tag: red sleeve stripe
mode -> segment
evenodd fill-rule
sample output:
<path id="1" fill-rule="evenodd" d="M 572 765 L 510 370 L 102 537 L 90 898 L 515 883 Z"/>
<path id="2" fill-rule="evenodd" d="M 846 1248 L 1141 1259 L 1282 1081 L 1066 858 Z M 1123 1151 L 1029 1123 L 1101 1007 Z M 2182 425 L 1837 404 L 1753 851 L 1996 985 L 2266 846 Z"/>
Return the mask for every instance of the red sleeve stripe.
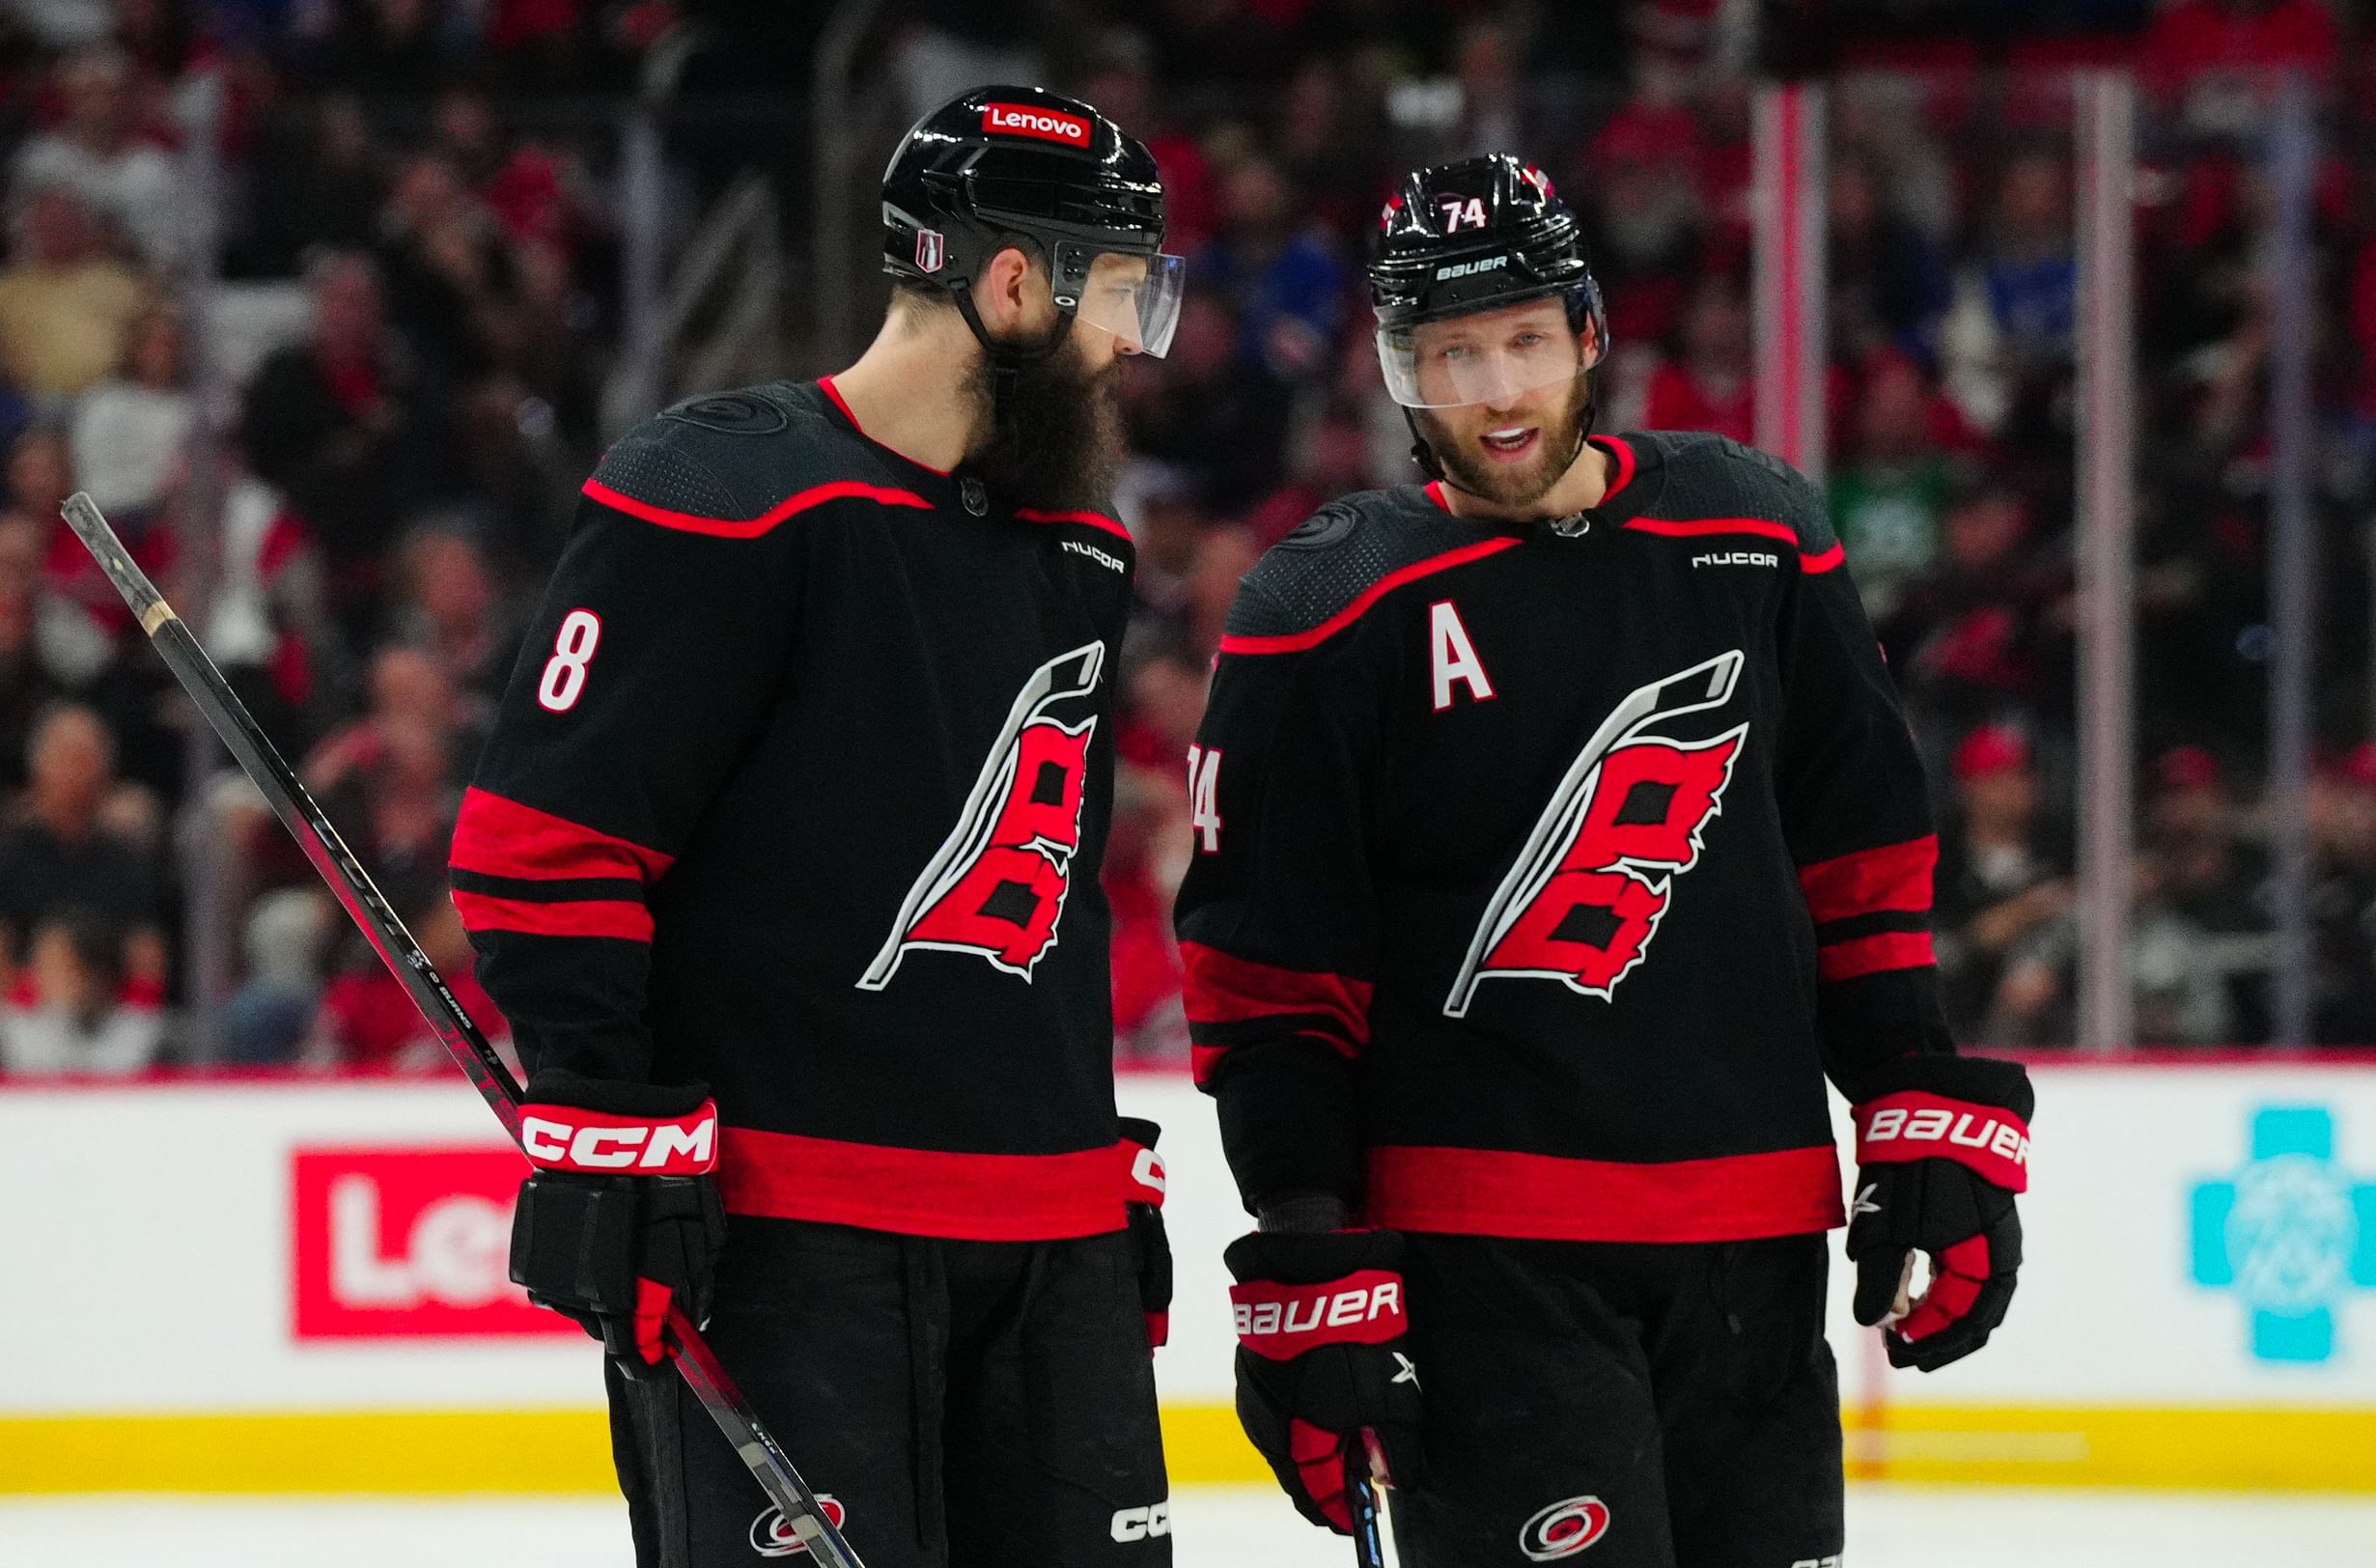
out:
<path id="1" fill-rule="evenodd" d="M 1076 523 L 1096 528 L 1127 541 L 1134 542 L 1129 530 L 1115 518 L 1091 511 L 1048 511 L 1034 509 L 1017 509 L 1014 514 L 1019 519 L 1043 523 Z"/>
<path id="2" fill-rule="evenodd" d="M 654 922 L 649 909 L 639 901 L 610 900 L 544 902 L 497 897 L 456 888 L 451 896 L 465 928 L 472 933 L 497 931 L 557 938 L 612 938 L 649 943 L 653 939 Z"/>
<path id="3" fill-rule="evenodd" d="M 1255 636 L 1223 636 L 1219 651 L 1223 654 L 1267 655 L 1313 648 L 1356 622 L 1387 593 L 1417 579 L 1512 548 L 1523 541 L 1515 537 L 1494 537 L 1434 556 L 1384 575 L 1336 614 L 1308 630 L 1295 633 Z"/>
<path id="4" fill-rule="evenodd" d="M 1811 918 L 1819 924 L 1884 911 L 1928 911 L 1932 906 L 1934 874 L 1939 845 L 1935 834 L 1915 839 L 1856 852 L 1800 868 L 1798 874 Z"/>
<path id="5" fill-rule="evenodd" d="M 1351 1056 L 1369 1042 L 1368 1013 L 1373 989 L 1370 983 L 1333 974 L 1294 970 L 1244 960 L 1201 943 L 1184 940 L 1179 947 L 1185 969 L 1185 1005 L 1190 1023 L 1229 1023 L 1274 1017 L 1323 1015 L 1342 1026 L 1337 1048 Z"/>
<path id="6" fill-rule="evenodd" d="M 834 481 L 799 491 L 754 518 L 742 519 L 713 518 L 658 507 L 628 495 L 590 478 L 581 489 L 586 496 L 621 512 L 668 528 L 717 538 L 749 539 L 764 535 L 796 515 L 838 499 L 860 498 L 883 505 L 931 509 L 932 503 L 912 491 L 846 480 Z"/>
<path id="7" fill-rule="evenodd" d="M 1845 981 L 1873 973 L 1931 966 L 1935 961 L 1932 935 L 1925 933 L 1883 933 L 1820 946 L 1817 955 L 1819 980 L 1826 982 Z"/>
<path id="8" fill-rule="evenodd" d="M 459 815 L 450 861 L 454 869 L 490 876 L 528 880 L 629 879 L 649 884 L 670 866 L 674 857 L 476 787 L 467 789 Z"/>

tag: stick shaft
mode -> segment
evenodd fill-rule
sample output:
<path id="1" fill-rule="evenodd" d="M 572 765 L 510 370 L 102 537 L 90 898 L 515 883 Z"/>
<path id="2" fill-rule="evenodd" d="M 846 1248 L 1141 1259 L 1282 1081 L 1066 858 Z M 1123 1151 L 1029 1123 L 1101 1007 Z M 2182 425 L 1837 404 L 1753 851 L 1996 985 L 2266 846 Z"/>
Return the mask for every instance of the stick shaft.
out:
<path id="1" fill-rule="evenodd" d="M 260 791 L 516 1143 L 519 1140 L 521 1088 L 293 770 L 265 734 L 197 639 L 128 553 L 89 495 L 77 491 L 63 507 L 65 518 L 103 570 L 186 692 Z M 790 1525 L 825 1568 L 863 1568 L 801 1477 L 751 1411 L 682 1308 L 671 1308 L 667 1325 L 678 1349 L 675 1364 L 708 1413 Z"/>

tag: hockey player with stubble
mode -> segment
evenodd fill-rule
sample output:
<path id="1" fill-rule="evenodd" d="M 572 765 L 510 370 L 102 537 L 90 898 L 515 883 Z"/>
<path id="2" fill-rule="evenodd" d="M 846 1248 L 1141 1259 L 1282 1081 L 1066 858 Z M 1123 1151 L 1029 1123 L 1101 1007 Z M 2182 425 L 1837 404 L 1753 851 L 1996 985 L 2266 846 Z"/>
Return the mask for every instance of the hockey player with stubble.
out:
<path id="1" fill-rule="evenodd" d="M 617 1468 L 644 1568 L 720 1568 L 806 1551 L 668 1366 L 664 1316 L 680 1301 L 870 1568 L 1165 1568 L 1169 1515 L 1150 1358 L 1170 1290 L 1152 1126 L 1116 1119 L 1106 911 L 1097 878 L 1111 813 L 1114 677 L 1135 558 L 1105 499 L 1122 454 L 1114 383 L 1131 354 L 1164 352 L 1178 310 L 1181 264 L 1160 251 L 1163 194 L 1147 150 L 1087 105 L 1031 88 L 968 92 L 920 121 L 892 155 L 881 194 L 892 307 L 874 345 L 842 374 L 693 399 L 629 432 L 594 472 L 462 810 L 452 857 L 455 898 L 530 1072 L 512 1277 L 603 1341 Z"/>
<path id="2" fill-rule="evenodd" d="M 1241 1419 L 1306 1517 L 1346 1528 L 1348 1470 L 1374 1439 L 1391 1474 L 1402 1560 L 1418 1568 L 1554 1562 L 1588 1551 L 1598 1568 L 1790 1568 L 1842 1552 L 1843 1478 L 1838 1383 L 1823 1331 L 1828 1231 L 1845 1218 L 1824 1080 L 1851 1102 L 1859 1134 L 1849 1246 L 1859 1321 L 1885 1324 L 1889 1360 L 1932 1370 L 1977 1349 L 2004 1315 L 2018 1263 L 2032 1093 L 2019 1066 L 1955 1054 L 1941 1019 L 1928 926 L 1935 844 L 1921 768 L 1817 491 L 1790 466 L 1711 434 L 1588 435 L 1606 327 L 1574 214 L 1535 168 L 1496 155 L 1413 174 L 1384 210 L 1369 271 L 1383 369 L 1435 481 L 1334 501 L 1262 559 L 1236 598 L 1189 774 L 1194 853 L 1178 907 L 1195 1059 L 1256 1232 L 1233 1245 Z M 1915 1254 L 1930 1256 L 1929 1286 L 1910 1302 Z"/>

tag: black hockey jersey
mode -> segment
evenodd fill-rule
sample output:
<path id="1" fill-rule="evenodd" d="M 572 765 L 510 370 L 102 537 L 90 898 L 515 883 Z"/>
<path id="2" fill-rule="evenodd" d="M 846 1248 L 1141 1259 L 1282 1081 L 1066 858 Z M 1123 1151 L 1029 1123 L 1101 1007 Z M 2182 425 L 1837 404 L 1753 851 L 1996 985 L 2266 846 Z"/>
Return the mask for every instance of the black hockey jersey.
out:
<path id="1" fill-rule="evenodd" d="M 452 859 L 456 902 L 482 956 L 479 977 L 511 1020 L 528 1062 L 602 1078 L 712 1084 L 721 1116 L 720 1186 L 730 1211 L 979 1240 L 1044 1240 L 1120 1229 L 1125 1187 L 1113 1102 L 1107 912 L 1097 879 L 1111 810 L 1113 670 L 1129 608 L 1133 547 L 1122 525 L 1098 513 L 1014 511 L 973 482 L 922 466 L 866 438 L 827 382 L 759 386 L 673 407 L 618 441 L 593 475 L 461 813 Z"/>
<path id="2" fill-rule="evenodd" d="M 1702 1242 L 1823 1230 L 1844 1218 L 1823 1080 L 1908 1051 L 1946 1049 L 1927 922 L 1936 848 L 1921 767 L 1817 492 L 1795 469 L 1719 436 L 1595 437 L 1612 464 L 1607 498 L 1566 530 L 1451 517 L 1435 486 L 1363 493 L 1332 503 L 1263 558 L 1237 596 L 1189 775 L 1195 851 L 1177 909 L 1199 1080 L 1219 1099 L 1224 1139 L 1248 1208 L 1317 1193 L 1394 1228 L 1583 1241 Z"/>

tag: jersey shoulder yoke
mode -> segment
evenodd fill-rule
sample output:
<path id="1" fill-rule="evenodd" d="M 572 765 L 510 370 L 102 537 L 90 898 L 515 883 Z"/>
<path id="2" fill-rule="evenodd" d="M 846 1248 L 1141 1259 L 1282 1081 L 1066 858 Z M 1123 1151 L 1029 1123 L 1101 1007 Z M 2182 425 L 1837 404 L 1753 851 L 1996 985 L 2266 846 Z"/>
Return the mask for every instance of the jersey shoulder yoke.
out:
<path id="1" fill-rule="evenodd" d="M 912 490 L 881 452 L 833 420 L 814 385 L 777 382 L 690 399 L 649 419 L 613 443 L 583 489 L 588 496 L 622 512 L 672 528 L 721 537 L 756 538 L 822 504 L 852 499 L 884 505 L 929 508 L 932 503 Z"/>
<path id="2" fill-rule="evenodd" d="M 1349 494 L 1330 502 L 1266 553 L 1242 582 L 1228 618 L 1222 652 L 1272 653 L 1311 646 L 1349 627 L 1382 596 L 1404 583 L 1518 544 L 1518 538 L 1490 532 L 1446 514 L 1417 486 Z"/>
<path id="3" fill-rule="evenodd" d="M 1827 507 L 1817 488 L 1795 466 L 1768 453 L 1719 434 L 1707 433 L 1658 432 L 1629 437 L 1636 444 L 1654 446 L 1666 479 L 1656 504 L 1663 518 L 1684 521 L 1735 518 L 1778 524 L 1795 530 L 1802 552 L 1820 555 L 1835 544 Z"/>

